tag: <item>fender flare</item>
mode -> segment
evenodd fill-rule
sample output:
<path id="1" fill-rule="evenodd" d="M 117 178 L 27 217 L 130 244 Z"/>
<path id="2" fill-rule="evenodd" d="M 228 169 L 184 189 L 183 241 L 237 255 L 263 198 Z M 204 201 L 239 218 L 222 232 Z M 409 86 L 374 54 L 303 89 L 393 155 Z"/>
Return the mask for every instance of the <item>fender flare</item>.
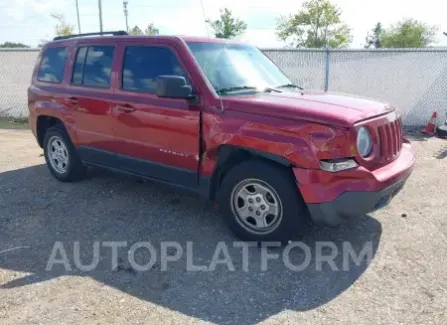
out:
<path id="1" fill-rule="evenodd" d="M 292 164 L 290 161 L 283 157 L 278 155 L 262 151 L 255 149 L 232 145 L 222 145 L 218 150 L 218 164 L 221 163 L 221 159 L 227 160 L 233 153 L 238 152 L 245 152 L 253 156 L 263 158 L 280 164 L 287 167 L 291 166 Z"/>
<path id="2" fill-rule="evenodd" d="M 293 165 L 290 161 L 283 157 L 278 155 L 265 152 L 254 149 L 238 146 L 225 144 L 218 148 L 217 161 L 215 168 L 211 176 L 209 187 L 210 192 L 208 196 L 212 199 L 215 198 L 221 181 L 223 176 L 236 164 L 252 157 L 256 157 L 264 159 L 286 167 L 289 167 Z M 226 164 L 231 160 L 230 165 Z"/>

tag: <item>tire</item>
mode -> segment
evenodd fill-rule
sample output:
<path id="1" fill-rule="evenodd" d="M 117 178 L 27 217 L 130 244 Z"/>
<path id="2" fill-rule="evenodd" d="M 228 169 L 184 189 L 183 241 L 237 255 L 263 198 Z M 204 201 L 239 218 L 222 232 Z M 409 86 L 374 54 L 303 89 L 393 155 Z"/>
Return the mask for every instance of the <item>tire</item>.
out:
<path id="1" fill-rule="evenodd" d="M 85 175 L 85 169 L 67 132 L 62 125 L 57 125 L 48 129 L 44 138 L 44 154 L 47 165 L 52 175 L 61 182 L 70 182 L 82 180 Z M 56 150 L 57 154 L 53 154 Z"/>
<path id="2" fill-rule="evenodd" d="M 262 161 L 246 161 L 231 169 L 222 182 L 218 196 L 218 204 L 229 227 L 237 237 L 245 241 L 261 242 L 266 241 L 279 241 L 283 243 L 293 239 L 302 233 L 310 221 L 307 207 L 300 194 L 292 175 L 287 168 Z M 240 214 L 246 216 L 240 218 Z M 254 214 L 259 212 L 258 217 Z"/>

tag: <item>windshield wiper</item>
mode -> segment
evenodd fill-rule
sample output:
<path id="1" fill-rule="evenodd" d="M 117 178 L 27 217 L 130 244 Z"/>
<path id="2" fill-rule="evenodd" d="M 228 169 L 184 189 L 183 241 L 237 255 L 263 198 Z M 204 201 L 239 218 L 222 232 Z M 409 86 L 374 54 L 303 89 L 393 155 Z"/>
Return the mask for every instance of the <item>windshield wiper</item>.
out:
<path id="1" fill-rule="evenodd" d="M 233 86 L 235 87 L 221 88 L 216 90 L 217 93 L 219 94 L 223 94 L 235 91 L 246 90 L 257 90 L 258 92 L 259 88 L 258 87 L 248 86 Z M 271 87 L 265 87 L 267 88 L 263 89 L 263 92 L 277 92 L 281 93 L 282 91 L 278 89 Z"/>
<path id="2" fill-rule="evenodd" d="M 235 91 L 246 90 L 255 90 L 259 89 L 257 87 L 249 86 L 236 86 L 232 87 L 222 88 L 216 90 L 217 93 L 220 94 L 224 94 Z"/>
<path id="3" fill-rule="evenodd" d="M 273 92 L 282 93 L 282 91 L 276 88 L 270 87 L 266 87 L 264 90 L 264 92 L 270 92 L 268 93 Z"/>
<path id="4" fill-rule="evenodd" d="M 258 91 L 259 89 L 258 87 L 248 86 L 235 86 L 233 87 L 221 88 L 216 90 L 217 93 L 220 94 L 224 94 L 235 91 L 246 90 L 254 90 Z M 270 87 L 265 87 L 262 92 L 276 92 L 281 93 L 282 91 L 276 88 Z M 285 85 L 288 86 L 290 85 Z"/>
<path id="5" fill-rule="evenodd" d="M 304 88 L 300 86 L 294 84 L 288 83 L 290 84 L 286 84 L 275 87 L 276 88 L 296 88 L 302 90 L 304 90 Z"/>

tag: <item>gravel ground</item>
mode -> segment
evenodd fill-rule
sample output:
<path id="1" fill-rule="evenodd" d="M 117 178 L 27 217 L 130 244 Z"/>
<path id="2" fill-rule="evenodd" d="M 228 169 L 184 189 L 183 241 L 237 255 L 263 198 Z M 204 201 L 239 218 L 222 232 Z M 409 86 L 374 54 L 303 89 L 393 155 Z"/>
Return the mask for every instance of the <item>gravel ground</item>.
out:
<path id="1" fill-rule="evenodd" d="M 193 195 L 156 184 L 97 170 L 92 171 L 86 180 L 73 184 L 63 184 L 50 177 L 40 150 L 29 130 L 0 129 L 0 324 L 203 324 L 207 323 L 243 325 L 248 324 L 447 324 L 447 244 L 446 199 L 444 189 L 447 172 L 447 144 L 446 140 L 413 138 L 412 142 L 418 154 L 417 166 L 404 189 L 387 208 L 336 229 L 311 227 L 302 241 L 314 251 L 316 241 L 331 241 L 341 250 L 344 241 L 348 241 L 357 252 L 369 244 L 374 254 L 372 260 L 356 264 L 350 261 L 346 270 L 333 271 L 327 264 L 319 271 L 313 259 L 309 267 L 300 272 L 291 271 L 281 260 L 269 260 L 267 271 L 260 270 L 261 250 L 256 247 L 249 249 L 250 260 L 248 273 L 243 270 L 241 249 L 232 248 L 233 237 L 211 205 Z M 159 251 L 161 241 L 178 241 L 186 251 L 187 242 L 193 242 L 193 264 L 209 266 L 218 242 L 228 242 L 235 271 L 229 271 L 223 264 L 211 272 L 186 272 L 186 257 L 170 264 L 165 272 L 158 261 L 148 272 L 138 272 L 129 265 L 128 251 L 134 242 L 150 242 Z M 97 242 L 120 241 L 127 243 L 127 248 L 118 249 L 118 266 L 113 270 L 111 249 L 101 247 L 99 265 L 93 271 L 81 271 L 75 264 L 74 242 L 79 242 L 81 260 L 85 265 L 92 261 L 93 245 Z M 72 269 L 67 271 L 60 264 L 45 270 L 55 243 L 60 241 Z M 140 265 L 149 259 L 144 249 L 138 251 L 135 258 Z M 301 251 L 295 250 L 289 256 L 297 263 L 305 257 Z M 335 266 L 342 267 L 342 253 L 335 257 Z M 281 253 L 280 248 L 269 251 Z"/>

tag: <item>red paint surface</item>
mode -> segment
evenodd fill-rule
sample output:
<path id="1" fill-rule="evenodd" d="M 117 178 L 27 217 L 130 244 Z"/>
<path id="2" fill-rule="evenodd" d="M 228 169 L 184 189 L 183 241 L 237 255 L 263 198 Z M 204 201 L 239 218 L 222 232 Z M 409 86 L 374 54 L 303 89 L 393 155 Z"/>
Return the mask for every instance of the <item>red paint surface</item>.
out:
<path id="1" fill-rule="evenodd" d="M 62 85 L 38 82 L 34 71 L 33 84 L 29 89 L 30 125 L 36 135 L 36 117 L 40 115 L 53 116 L 63 121 L 75 145 L 83 145 L 127 155 L 193 171 L 198 171 L 205 176 L 211 176 L 215 170 L 219 147 L 223 145 L 232 145 L 278 155 L 288 160 L 291 164 L 300 189 L 306 202 L 313 203 L 330 201 L 345 191 L 375 191 L 389 185 L 410 173 L 414 162 L 414 153 L 408 144 L 402 145 L 401 125 L 397 113 L 382 103 L 363 99 L 319 92 L 299 92 L 267 93 L 252 95 L 219 97 L 211 87 L 183 41 L 230 42 L 223 40 L 186 37 L 182 39 L 174 37 L 119 37 L 84 38 L 52 42 L 50 46 L 68 46 L 69 57 Z M 131 92 L 121 90 L 121 71 L 125 45 L 130 42 L 134 45 L 155 45 L 168 47 L 176 54 L 200 99 L 200 104 L 189 105 L 185 100 L 159 98 L 155 95 Z M 90 44 L 112 44 L 116 45 L 110 89 L 87 88 L 70 85 L 76 47 Z M 329 173 L 319 170 L 319 160 L 354 157 L 360 166 L 352 170 L 336 173 Z M 357 128 L 364 126 L 370 130 L 373 138 L 373 152 L 369 158 L 363 159 L 357 154 L 355 142 Z M 200 111 L 202 115 L 203 152 L 199 152 L 200 133 Z M 122 107 L 133 107 L 133 112 L 122 112 Z M 78 102 L 70 101 L 73 96 Z"/>
<path id="2" fill-rule="evenodd" d="M 415 154 L 409 143 L 404 143 L 399 158 L 389 164 L 375 170 L 371 171 L 363 166 L 350 170 L 333 173 L 320 170 L 296 168 L 293 169 L 300 191 L 306 203 L 318 203 L 329 202 L 333 200 L 342 193 L 349 191 L 379 191 L 407 177 L 411 173 L 415 160 Z"/>

